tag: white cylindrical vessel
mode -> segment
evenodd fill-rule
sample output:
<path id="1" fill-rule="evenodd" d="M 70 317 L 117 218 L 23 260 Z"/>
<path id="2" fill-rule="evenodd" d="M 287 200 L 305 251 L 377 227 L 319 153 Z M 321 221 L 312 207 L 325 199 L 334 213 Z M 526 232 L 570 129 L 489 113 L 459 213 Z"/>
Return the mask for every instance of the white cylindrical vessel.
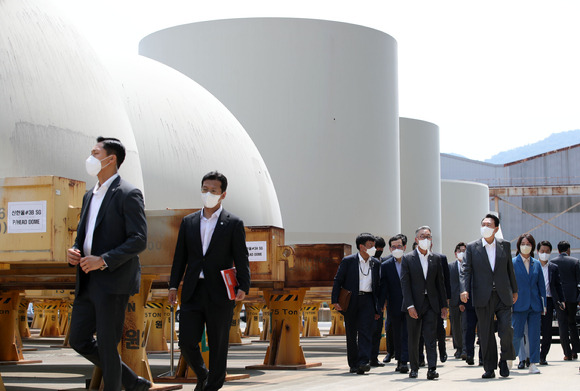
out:
<path id="1" fill-rule="evenodd" d="M 443 243 L 442 252 L 448 256 L 448 260 L 454 260 L 454 250 L 456 245 L 460 242 L 468 243 L 481 237 L 480 232 L 480 224 L 482 219 L 489 211 L 489 189 L 487 185 L 481 183 L 453 180 L 441 180 L 441 216 L 442 214 Z"/>
<path id="2" fill-rule="evenodd" d="M 182 74 L 167 66 L 142 56 L 133 56 L 116 62 L 110 68 L 119 85 L 140 152 L 148 209 L 174 208 L 178 209 L 199 208 L 203 206 L 200 198 L 201 178 L 210 171 L 218 170 L 228 177 L 227 196 L 223 203 L 224 207 L 242 218 L 246 225 L 271 225 L 281 227 L 282 221 L 276 193 L 268 171 L 260 154 L 250 138 L 238 121 L 218 100 L 202 87 Z"/>
<path id="3" fill-rule="evenodd" d="M 0 177 L 53 175 L 86 181 L 89 188 L 97 181 L 85 172 L 85 160 L 89 155 L 98 135 L 120 138 L 127 150 L 127 157 L 119 172 L 124 178 L 143 190 L 142 172 L 134 136 L 116 86 L 90 46 L 70 24 L 44 3 L 43 8 L 35 2 L 24 0 L 8 0 L 0 2 L 0 152 L 3 161 L 0 167 Z"/>
<path id="4" fill-rule="evenodd" d="M 387 237 L 400 231 L 400 216 L 397 63 L 396 40 L 383 32 L 351 24 L 317 20 L 274 18 L 252 18 L 194 23 L 170 28 L 148 35 L 140 42 L 140 53 L 171 66 L 205 87 L 231 111 L 244 127 L 258 148 L 271 174 L 278 196 L 286 233 L 286 243 L 353 242 L 359 232 L 369 232 Z"/>
<path id="5" fill-rule="evenodd" d="M 441 252 L 442 239 L 441 220 L 441 191 L 440 166 L 439 129 L 437 125 L 424 121 L 406 118 L 400 118 L 400 156 L 401 178 L 401 203 L 402 231 L 409 239 L 409 250 L 415 238 L 415 232 L 418 227 L 426 225 L 431 228 L 433 237 L 432 246 L 433 252 Z"/>

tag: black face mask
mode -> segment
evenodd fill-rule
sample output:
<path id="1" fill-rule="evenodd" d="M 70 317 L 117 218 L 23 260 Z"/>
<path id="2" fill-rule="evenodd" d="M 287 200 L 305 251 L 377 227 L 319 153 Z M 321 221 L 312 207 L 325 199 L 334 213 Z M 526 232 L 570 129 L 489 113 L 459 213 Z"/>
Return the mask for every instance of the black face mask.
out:
<path id="1" fill-rule="evenodd" d="M 375 256 L 374 257 L 378 259 L 380 259 L 381 256 L 383 252 L 383 250 L 376 250 Z"/>

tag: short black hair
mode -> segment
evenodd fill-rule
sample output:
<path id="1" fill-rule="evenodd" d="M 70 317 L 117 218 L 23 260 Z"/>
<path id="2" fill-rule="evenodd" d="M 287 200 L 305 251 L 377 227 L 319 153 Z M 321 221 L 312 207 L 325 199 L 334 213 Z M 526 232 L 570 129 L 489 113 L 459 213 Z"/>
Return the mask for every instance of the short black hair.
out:
<path id="1" fill-rule="evenodd" d="M 396 241 L 400 239 L 402 240 L 403 247 L 404 245 L 405 247 L 407 243 L 407 239 L 406 235 L 402 234 L 397 234 L 389 239 L 389 249 L 391 246 L 392 242 Z"/>
<path id="2" fill-rule="evenodd" d="M 542 246 L 546 246 L 549 247 L 551 253 L 552 249 L 552 246 L 550 242 L 545 240 L 540 242 L 537 245 L 537 251 L 539 251 Z"/>
<path id="3" fill-rule="evenodd" d="M 117 161 L 117 168 L 119 168 L 124 161 L 126 156 L 126 152 L 125 148 L 119 139 L 99 136 L 97 139 L 97 143 L 102 143 L 103 148 L 106 152 L 108 156 L 112 154 L 116 155 Z"/>
<path id="4" fill-rule="evenodd" d="M 377 236 L 375 242 L 375 247 L 383 248 L 387 245 L 386 244 L 385 240 L 381 237 Z"/>
<path id="5" fill-rule="evenodd" d="M 227 179 L 224 175 L 217 171 L 212 171 L 206 174 L 205 174 L 203 178 L 202 179 L 201 184 L 203 187 L 203 183 L 207 180 L 217 180 L 221 182 L 220 188 L 221 188 L 222 193 L 226 191 L 228 183 Z"/>
<path id="6" fill-rule="evenodd" d="M 500 223 L 500 221 L 499 217 L 493 214 L 489 213 L 485 215 L 485 217 L 480 221 L 484 222 L 482 221 L 487 218 L 491 218 L 494 221 L 495 227 L 499 227 Z"/>
<path id="7" fill-rule="evenodd" d="M 373 235 L 369 233 L 362 233 L 357 236 L 356 240 L 357 252 L 360 248 L 360 244 L 365 245 L 367 241 L 371 241 L 376 242 L 376 237 Z"/>
<path id="8" fill-rule="evenodd" d="M 458 251 L 461 247 L 466 247 L 466 244 L 463 242 L 459 242 L 455 247 L 454 253 Z"/>
<path id="9" fill-rule="evenodd" d="M 563 253 L 568 251 L 570 248 L 570 243 L 567 241 L 563 240 L 558 243 L 558 249 L 559 253 Z"/>
<path id="10" fill-rule="evenodd" d="M 532 248 L 530 255 L 532 257 L 534 257 L 534 248 L 536 247 L 536 243 L 535 240 L 532 235 L 528 233 L 524 233 L 518 238 L 516 252 L 516 257 L 520 252 L 520 245 L 523 239 L 527 239 L 530 243 Z"/>

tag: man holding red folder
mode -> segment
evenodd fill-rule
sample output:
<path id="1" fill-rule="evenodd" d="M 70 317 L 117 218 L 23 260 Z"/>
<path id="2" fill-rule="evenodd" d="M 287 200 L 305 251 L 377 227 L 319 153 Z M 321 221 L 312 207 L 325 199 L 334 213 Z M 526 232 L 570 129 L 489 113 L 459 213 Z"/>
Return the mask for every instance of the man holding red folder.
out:
<path id="1" fill-rule="evenodd" d="M 222 208 L 221 203 L 226 196 L 227 180 L 223 174 L 214 171 L 205 175 L 202 180 L 201 195 L 204 206 L 202 210 L 184 217 L 179 231 L 169 285 L 169 302 L 175 304 L 177 300 L 177 290 L 183 278 L 183 286 L 181 300 L 179 345 L 186 362 L 195 371 L 198 381 L 195 390 L 213 391 L 221 388 L 225 380 L 229 333 L 235 302 L 243 300 L 250 289 L 250 273 L 244 226 L 242 220 Z M 235 301 L 229 298 L 222 271 L 236 267 L 237 287 Z M 205 327 L 209 346 L 209 372 L 206 368 L 199 347 Z"/>

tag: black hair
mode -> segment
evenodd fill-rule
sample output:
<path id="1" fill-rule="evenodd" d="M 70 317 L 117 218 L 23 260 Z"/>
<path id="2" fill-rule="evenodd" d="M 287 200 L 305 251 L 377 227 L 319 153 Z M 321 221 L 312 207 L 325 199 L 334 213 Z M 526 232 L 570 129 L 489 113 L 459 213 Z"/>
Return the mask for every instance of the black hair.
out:
<path id="1" fill-rule="evenodd" d="M 493 214 L 489 213 L 485 215 L 485 217 L 480 221 L 484 222 L 482 221 L 487 218 L 491 218 L 494 221 L 495 227 L 499 227 L 500 223 L 500 221 L 499 217 Z"/>
<path id="2" fill-rule="evenodd" d="M 404 245 L 405 247 L 407 243 L 407 239 L 406 235 L 402 234 L 397 234 L 389 239 L 389 249 L 391 246 L 392 242 L 399 240 L 399 239 L 402 240 L 403 247 Z"/>
<path id="3" fill-rule="evenodd" d="M 375 242 L 375 247 L 383 248 L 387 245 L 386 244 L 385 240 L 381 237 L 378 237 L 377 235 Z"/>
<path id="4" fill-rule="evenodd" d="M 207 180 L 217 180 L 221 182 L 220 188 L 221 188 L 222 193 L 226 191 L 228 183 L 227 178 L 222 174 L 217 171 L 212 171 L 206 174 L 205 174 L 203 178 L 202 179 L 201 184 L 203 187 L 203 183 Z"/>
<path id="5" fill-rule="evenodd" d="M 528 240 L 530 242 L 532 249 L 530 253 L 530 257 L 534 257 L 534 250 L 536 246 L 536 244 L 535 240 L 532 235 L 528 233 L 524 233 L 518 238 L 516 252 L 516 257 L 520 252 L 520 245 L 522 241 L 524 238 Z"/>
<path id="6" fill-rule="evenodd" d="M 107 156 L 114 154 L 117 159 L 117 170 L 125 160 L 126 152 L 125 148 L 119 139 L 99 136 L 97 139 L 97 143 L 102 143 L 103 147 L 107 154 Z"/>
<path id="7" fill-rule="evenodd" d="M 454 253 L 455 252 L 456 252 L 462 247 L 466 247 L 466 244 L 463 242 L 459 242 L 455 247 Z"/>
<path id="8" fill-rule="evenodd" d="M 551 253 L 552 251 L 552 246 L 550 242 L 545 240 L 540 242 L 537 245 L 537 251 L 539 251 L 542 246 L 545 246 L 549 248 Z"/>
<path id="9" fill-rule="evenodd" d="M 376 242 L 376 237 L 373 235 L 369 233 L 362 233 L 357 236 L 356 240 L 357 252 L 360 248 L 360 244 L 365 245 L 367 241 L 371 241 Z"/>
<path id="10" fill-rule="evenodd" d="M 563 253 L 568 251 L 570 248 L 570 243 L 567 241 L 563 240 L 558 243 L 558 249 L 559 253 Z"/>

